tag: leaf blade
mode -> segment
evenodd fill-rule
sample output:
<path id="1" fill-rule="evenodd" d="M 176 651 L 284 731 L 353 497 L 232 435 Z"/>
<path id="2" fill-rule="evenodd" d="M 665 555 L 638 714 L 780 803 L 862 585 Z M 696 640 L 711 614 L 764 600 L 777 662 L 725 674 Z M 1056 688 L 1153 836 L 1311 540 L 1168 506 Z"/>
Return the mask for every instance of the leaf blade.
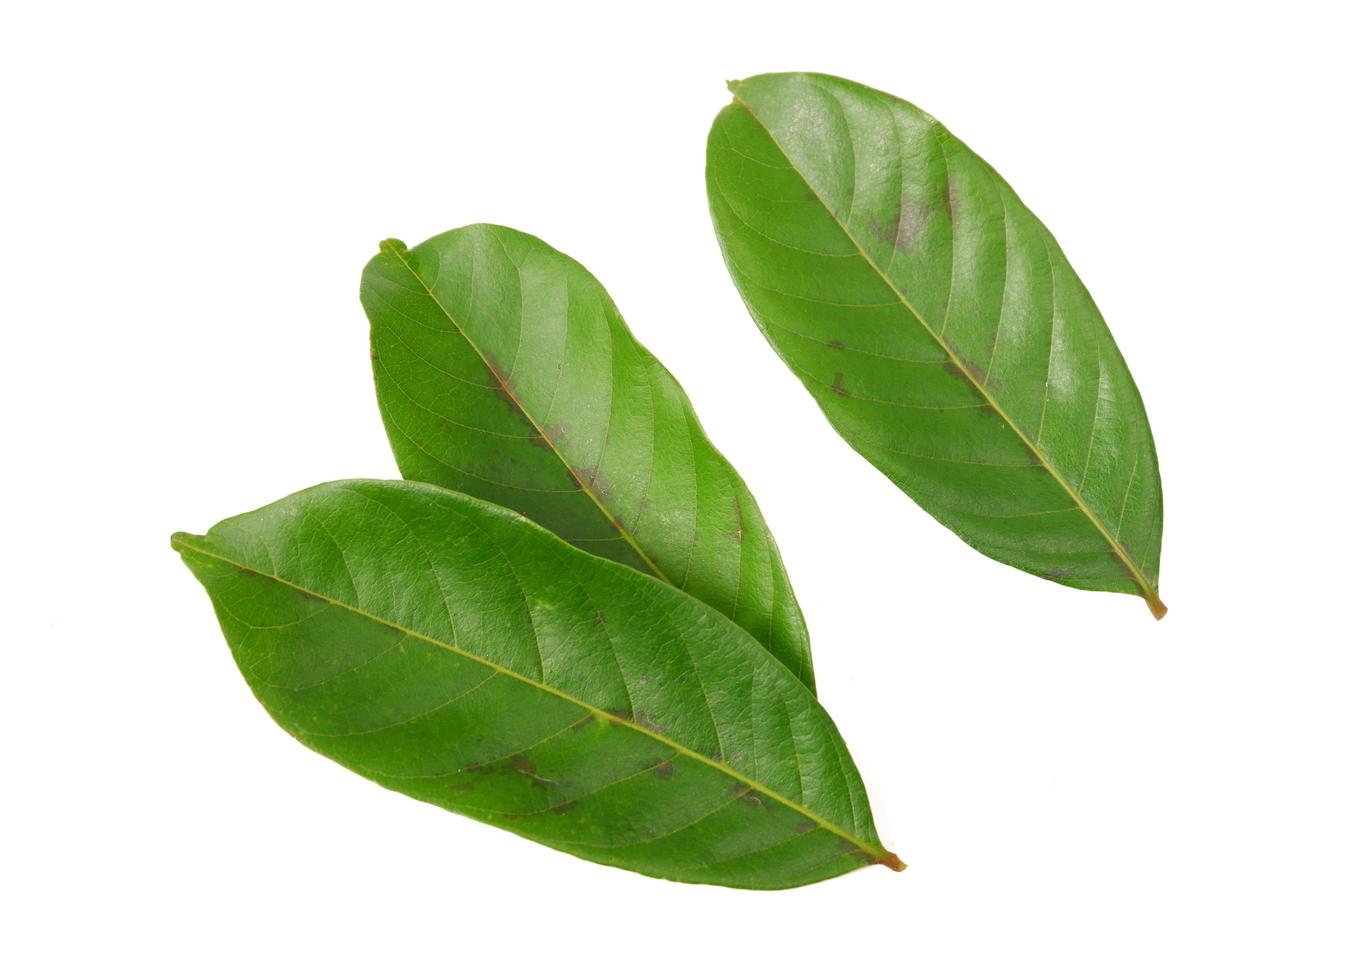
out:
<path id="1" fill-rule="evenodd" d="M 412 249 L 390 239 L 362 274 L 361 298 L 371 322 L 376 390 L 389 439 L 404 477 L 465 492 L 515 509 L 584 549 L 653 574 L 714 606 L 745 628 L 813 689 L 814 676 L 805 624 L 771 533 L 742 479 L 706 437 L 686 396 L 670 373 L 636 341 L 600 283 L 581 265 L 532 236 L 499 226 L 475 225 L 442 234 Z"/>
<path id="2" fill-rule="evenodd" d="M 873 860 L 896 864 L 877 840 L 865 794 L 837 731 L 807 689 L 748 634 L 710 607 L 642 574 L 580 551 L 510 511 L 435 487 L 374 481 L 347 481 L 311 489 L 217 525 L 205 536 L 177 535 L 172 543 L 209 593 L 238 666 L 271 716 L 304 744 L 381 784 L 588 859 L 662 877 L 741 887 L 789 887 L 843 873 Z M 779 709 L 784 723 L 800 718 L 801 737 L 776 738 Z M 794 779 L 783 767 L 782 751 L 795 752 L 799 771 Z"/>
<path id="3" fill-rule="evenodd" d="M 847 441 L 935 517 L 974 547 L 994 558 L 1073 587 L 1141 594 L 1158 617 L 1165 612 L 1156 591 L 1161 519 L 1160 481 L 1151 436 L 1139 393 L 1097 309 L 1051 236 L 997 174 L 930 116 L 894 97 L 828 75 L 764 75 L 731 85 L 736 100 L 719 113 L 708 143 L 707 182 L 713 218 L 727 264 L 758 326 Z"/>

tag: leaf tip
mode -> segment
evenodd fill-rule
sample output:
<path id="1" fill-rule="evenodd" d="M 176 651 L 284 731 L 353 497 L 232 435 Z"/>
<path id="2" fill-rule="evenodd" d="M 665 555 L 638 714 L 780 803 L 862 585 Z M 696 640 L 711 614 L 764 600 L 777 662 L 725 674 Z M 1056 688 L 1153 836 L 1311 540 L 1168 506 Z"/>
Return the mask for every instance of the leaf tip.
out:
<path id="1" fill-rule="evenodd" d="M 738 90 L 743 80 L 733 79 L 731 80 L 727 80 L 726 85 L 727 88 L 731 93 L 738 94 Z"/>
<path id="2" fill-rule="evenodd" d="M 901 872 L 905 870 L 907 866 L 895 853 L 888 851 L 883 851 L 881 855 L 877 858 L 876 863 L 887 867 L 895 872 Z"/>
<path id="3" fill-rule="evenodd" d="M 1156 594 L 1152 593 L 1144 596 L 1146 602 L 1151 613 L 1155 620 L 1160 620 L 1166 615 L 1168 608 Z"/>
<path id="4" fill-rule="evenodd" d="M 170 545 L 172 549 L 178 552 L 182 550 L 190 536 L 187 532 L 178 532 L 173 533 L 170 538 Z"/>
<path id="5" fill-rule="evenodd" d="M 387 238 L 380 242 L 378 247 L 380 252 L 389 252 L 396 255 L 407 251 L 407 246 L 402 240 L 395 238 Z"/>

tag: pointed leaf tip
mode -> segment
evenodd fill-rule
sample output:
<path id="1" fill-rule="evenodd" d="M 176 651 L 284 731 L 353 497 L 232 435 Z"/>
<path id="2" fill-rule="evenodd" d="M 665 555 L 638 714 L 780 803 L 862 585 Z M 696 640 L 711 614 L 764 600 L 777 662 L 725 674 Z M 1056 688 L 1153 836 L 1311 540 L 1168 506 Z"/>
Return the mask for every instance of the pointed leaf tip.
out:
<path id="1" fill-rule="evenodd" d="M 396 254 L 406 252 L 408 248 L 402 240 L 395 238 L 387 238 L 380 242 L 378 247 L 381 252 L 389 251 Z"/>

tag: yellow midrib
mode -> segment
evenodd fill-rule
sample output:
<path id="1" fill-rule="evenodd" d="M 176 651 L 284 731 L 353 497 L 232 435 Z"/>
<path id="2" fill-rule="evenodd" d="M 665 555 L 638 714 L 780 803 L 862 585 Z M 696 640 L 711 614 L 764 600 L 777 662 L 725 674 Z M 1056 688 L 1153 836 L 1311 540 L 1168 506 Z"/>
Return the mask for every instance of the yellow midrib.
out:
<path id="1" fill-rule="evenodd" d="M 804 806 L 773 790 L 727 765 L 632 720 L 620 717 L 552 686 L 511 670 L 452 644 L 422 634 L 333 597 L 320 593 L 267 571 L 251 566 L 193 543 L 205 539 L 179 532 L 172 536 L 172 546 L 178 551 L 188 551 L 252 573 L 366 619 L 484 666 L 493 671 L 555 696 L 588 711 L 601 720 L 623 725 L 707 766 L 764 795 L 808 819 L 817 826 L 856 846 L 859 851 L 879 863 L 898 871 L 905 868 L 897 856 L 883 848 L 876 847 L 851 834 Z"/>
<path id="2" fill-rule="evenodd" d="M 504 394 L 516 407 L 568 472 L 574 481 L 605 517 L 609 524 L 645 563 L 653 575 L 672 586 L 671 581 L 603 502 L 583 480 L 575 467 L 571 465 L 546 431 L 524 406 L 508 383 L 492 364 L 436 295 L 430 286 L 419 276 L 396 246 L 390 240 L 381 245 L 381 251 L 387 251 L 401 263 L 408 274 L 417 282 L 446 319 L 481 360 Z"/>
<path id="3" fill-rule="evenodd" d="M 1101 535 L 1138 585 L 1154 617 L 1161 619 L 1166 610 L 1155 589 L 1137 567 L 1125 548 L 1119 543 L 1076 490 L 1035 443 L 1028 437 L 988 390 L 980 383 L 947 343 L 931 327 L 925 318 L 866 251 L 863 246 L 820 193 L 796 166 L 778 140 L 749 105 L 732 89 L 734 101 L 746 110 L 780 153 L 793 173 L 797 174 L 866 263 L 882 280 L 896 298 L 935 341 L 953 365 L 971 384 L 1075 503 L 1077 507 Z"/>

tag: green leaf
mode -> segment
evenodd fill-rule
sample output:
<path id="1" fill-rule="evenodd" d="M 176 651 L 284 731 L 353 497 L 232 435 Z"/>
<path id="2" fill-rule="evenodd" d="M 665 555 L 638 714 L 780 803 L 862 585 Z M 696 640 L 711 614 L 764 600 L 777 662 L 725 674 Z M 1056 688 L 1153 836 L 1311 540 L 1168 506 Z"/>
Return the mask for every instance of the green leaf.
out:
<path id="1" fill-rule="evenodd" d="M 593 861 L 676 880 L 752 888 L 785 888 L 824 879 L 876 862 L 900 868 L 878 839 L 861 782 L 839 734 L 811 692 L 747 633 L 711 607 L 650 577 L 577 549 L 507 509 L 435 487 L 397 482 L 349 481 L 318 486 L 217 525 L 204 536 L 177 534 L 171 543 L 208 591 L 238 666 L 271 717 L 306 746 L 389 788 Z"/>
<path id="2" fill-rule="evenodd" d="M 362 275 L 361 298 L 372 325 L 372 354 L 380 409 L 402 475 L 508 506 L 588 551 L 653 574 L 710 604 L 746 629 L 813 689 L 814 682 L 807 631 L 775 543 L 757 505 L 737 473 L 706 437 L 685 394 L 667 370 L 635 340 L 604 288 L 582 265 L 531 236 L 498 226 L 475 225 L 442 234 L 410 250 L 396 240 L 385 241 Z"/>
<path id="3" fill-rule="evenodd" d="M 735 100 L 718 114 L 708 141 L 707 182 L 713 220 L 731 274 L 762 332 L 847 441 L 927 511 L 978 550 L 1000 561 L 1072 587 L 1143 595 L 1158 619 L 1166 610 L 1156 594 L 1163 505 L 1155 448 L 1138 390 L 1095 304 L 1052 237 L 998 174 L 932 117 L 897 98 L 842 79 L 812 74 L 774 74 L 730 84 Z"/>

